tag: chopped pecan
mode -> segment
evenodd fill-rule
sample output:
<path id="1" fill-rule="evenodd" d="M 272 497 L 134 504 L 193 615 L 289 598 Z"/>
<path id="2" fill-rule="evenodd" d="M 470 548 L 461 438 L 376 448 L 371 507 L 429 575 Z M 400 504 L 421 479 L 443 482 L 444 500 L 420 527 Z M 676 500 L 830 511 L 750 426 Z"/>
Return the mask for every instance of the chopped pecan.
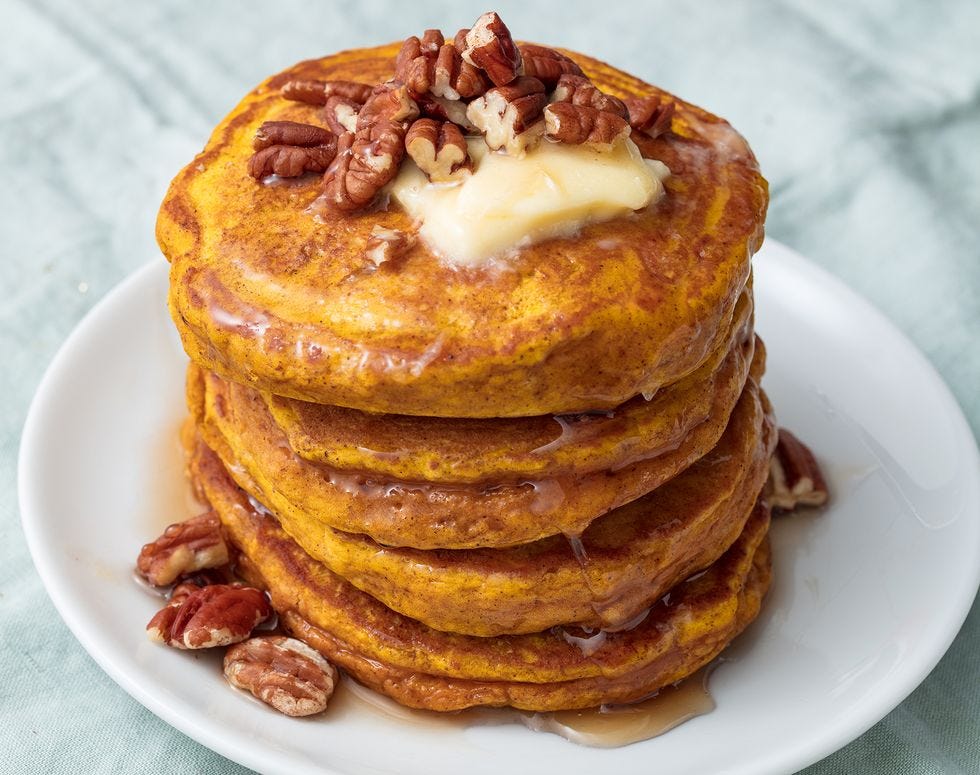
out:
<path id="1" fill-rule="evenodd" d="M 770 504 L 773 508 L 785 511 L 792 511 L 801 506 L 819 506 L 825 504 L 828 498 L 828 488 L 820 468 L 811 450 L 794 435 L 784 428 L 780 428 L 778 444 L 770 464 L 770 475 L 766 493 Z"/>
<path id="2" fill-rule="evenodd" d="M 366 244 L 365 253 L 375 266 L 389 262 L 406 252 L 416 244 L 416 235 L 399 230 L 385 228 L 376 224 L 372 229 L 371 235 Z"/>
<path id="3" fill-rule="evenodd" d="M 324 109 L 324 117 L 333 132 L 338 136 L 348 131 L 355 132 L 358 113 L 363 105 L 340 95 L 332 95 L 327 98 Z"/>
<path id="4" fill-rule="evenodd" d="M 267 636 L 252 638 L 229 648 L 224 657 L 224 674 L 232 685 L 250 692 L 257 698 L 286 715 L 296 717 L 313 715 L 325 710 L 339 678 L 336 668 L 318 652 L 299 640 L 283 636 Z"/>
<path id="5" fill-rule="evenodd" d="M 356 132 L 343 134 L 338 142 L 336 158 L 324 176 L 324 188 L 326 201 L 335 208 L 344 211 L 353 211 L 369 205 L 383 188 L 396 174 L 405 152 L 404 141 L 409 122 L 418 115 L 418 106 L 408 95 L 406 86 L 391 83 L 377 87 L 358 114 Z"/>
<path id="6" fill-rule="evenodd" d="M 177 588 L 169 603 L 152 618 L 146 628 L 152 639 L 180 649 L 198 649 L 227 645 L 247 639 L 255 626 L 270 616 L 271 608 L 263 592 L 254 588 L 237 585 L 216 584 L 198 588 L 189 583 Z"/>
<path id="7" fill-rule="evenodd" d="M 523 44 L 518 47 L 522 56 L 525 75 L 535 77 L 542 81 L 547 89 L 554 89 L 563 74 L 583 75 L 581 68 L 570 58 L 551 48 L 532 44 Z"/>
<path id="8" fill-rule="evenodd" d="M 137 561 L 137 568 L 140 574 L 155 586 L 165 586 L 172 583 L 181 576 L 227 564 L 229 560 L 229 549 L 223 535 L 219 518 L 215 512 L 209 511 L 186 521 L 170 525 L 158 539 L 143 546 Z"/>
<path id="9" fill-rule="evenodd" d="M 586 106 L 612 113 L 628 121 L 629 115 L 627 107 L 623 101 L 598 89 L 591 81 L 583 76 L 571 74 L 566 74 L 561 76 L 552 95 L 552 102 L 567 102 L 577 106 Z"/>
<path id="10" fill-rule="evenodd" d="M 287 99 L 315 105 L 325 105 L 330 96 L 340 96 L 359 104 L 363 104 L 371 94 L 372 85 L 342 80 L 323 81 L 315 80 L 293 80 L 285 83 L 280 90 L 281 95 Z"/>
<path id="11" fill-rule="evenodd" d="M 602 150 L 607 150 L 622 139 L 629 136 L 630 127 L 627 121 L 618 115 L 583 105 L 577 105 L 567 102 L 559 102 L 548 105 L 544 112 L 546 131 L 545 136 L 559 142 L 571 144 L 588 144 Z"/>
<path id="12" fill-rule="evenodd" d="M 458 126 L 448 121 L 442 122 L 426 118 L 421 118 L 416 120 L 408 131 L 405 142 L 407 153 L 432 182 L 444 182 L 458 180 L 471 173 L 472 166 L 466 142 Z"/>
<path id="13" fill-rule="evenodd" d="M 460 52 L 464 61 L 483 70 L 496 87 L 503 86 L 510 83 L 523 72 L 521 53 L 506 26 L 495 12 L 489 12 L 482 15 L 465 35 L 465 46 Z"/>
<path id="14" fill-rule="evenodd" d="M 451 100 L 468 99 L 484 93 L 491 85 L 480 69 L 463 60 L 459 51 L 450 43 L 446 44 L 439 30 L 427 30 L 421 40 L 413 36 L 405 41 L 396 59 L 396 78 L 406 84 L 410 96 L 417 99 L 426 94 Z"/>
<path id="15" fill-rule="evenodd" d="M 649 97 L 628 98 L 625 102 L 631 127 L 635 130 L 654 138 L 670 130 L 673 115 L 675 111 L 675 102 L 668 100 L 663 100 L 657 96 L 647 96 Z"/>
<path id="16" fill-rule="evenodd" d="M 459 51 L 451 44 L 446 44 L 440 49 L 435 62 L 431 91 L 434 96 L 451 100 L 470 99 L 485 93 L 492 85 L 483 71 L 463 59 Z"/>
<path id="17" fill-rule="evenodd" d="M 450 121 L 463 129 L 468 134 L 478 134 L 478 129 L 466 116 L 467 104 L 458 100 L 453 100 L 442 97 L 437 97 L 431 94 L 419 96 L 417 103 L 422 117 L 434 119 L 438 121 Z"/>
<path id="18" fill-rule="evenodd" d="M 510 154 L 519 155 L 540 139 L 544 131 L 542 111 L 547 103 L 544 86 L 537 78 L 522 76 L 509 85 L 494 88 L 470 103 L 467 109 L 467 117 L 484 135 L 489 147 L 494 150 L 504 148 Z"/>

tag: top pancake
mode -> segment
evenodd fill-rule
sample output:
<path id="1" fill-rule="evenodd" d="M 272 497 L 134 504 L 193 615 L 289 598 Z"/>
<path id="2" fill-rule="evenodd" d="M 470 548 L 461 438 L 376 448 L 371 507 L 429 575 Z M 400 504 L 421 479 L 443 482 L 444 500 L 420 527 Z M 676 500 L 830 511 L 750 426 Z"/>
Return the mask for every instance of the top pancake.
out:
<path id="1" fill-rule="evenodd" d="M 395 209 L 348 214 L 328 212 L 315 219 L 308 210 L 320 193 L 319 179 L 307 178 L 278 185 L 259 185 L 246 173 L 255 131 L 264 120 L 322 122 L 315 107 L 281 99 L 277 87 L 292 78 L 349 79 L 375 83 L 392 77 L 396 44 L 303 62 L 264 82 L 244 99 L 216 129 L 206 147 L 174 180 L 163 204 L 156 231 L 161 248 L 171 263 L 170 308 L 189 355 L 205 368 L 267 392 L 367 411 L 441 417 L 510 417 L 607 409 L 684 377 L 709 357 L 731 324 L 733 308 L 748 276 L 750 255 L 760 245 L 768 191 L 750 149 L 728 123 L 678 99 L 671 132 L 653 141 L 634 136 L 644 155 L 664 161 L 672 171 L 662 200 L 632 216 L 586 227 L 575 237 L 551 240 L 526 248 L 513 258 L 473 270 L 450 266 L 420 243 L 398 261 L 375 270 L 364 249 L 374 226 L 411 231 L 409 216 Z M 662 92 L 596 60 L 570 53 L 599 87 L 620 97 Z"/>

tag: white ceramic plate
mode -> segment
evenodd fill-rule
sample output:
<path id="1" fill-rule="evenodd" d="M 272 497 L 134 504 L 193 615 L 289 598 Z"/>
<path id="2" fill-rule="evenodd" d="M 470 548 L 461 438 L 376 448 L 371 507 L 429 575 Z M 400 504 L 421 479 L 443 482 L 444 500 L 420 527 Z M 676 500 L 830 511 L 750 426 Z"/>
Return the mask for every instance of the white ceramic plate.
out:
<path id="1" fill-rule="evenodd" d="M 53 362 L 32 403 L 21 446 L 19 481 L 23 523 L 37 569 L 63 618 L 90 654 L 127 692 L 173 726 L 229 758 L 265 772 L 401 773 L 560 773 L 570 775 L 600 772 L 790 773 L 846 744 L 890 711 L 922 681 L 950 644 L 975 596 L 980 568 L 980 467 L 975 441 L 953 398 L 930 365 L 879 313 L 837 281 L 772 240 L 756 259 L 758 326 L 768 345 L 769 369 L 765 382 L 782 424 L 798 432 L 824 461 L 835 499 L 826 513 L 783 518 L 774 525 L 775 582 L 761 617 L 736 643 L 710 683 L 718 708 L 654 740 L 613 750 L 588 749 L 519 726 L 419 727 L 356 708 L 317 720 L 289 720 L 225 686 L 216 658 L 179 652 L 149 643 L 142 629 L 160 602 L 134 583 L 131 570 L 140 545 L 183 514 L 181 468 L 175 433 L 183 414 L 183 355 L 164 306 L 168 271 L 162 259 L 140 270 L 107 296 L 79 325 Z"/>

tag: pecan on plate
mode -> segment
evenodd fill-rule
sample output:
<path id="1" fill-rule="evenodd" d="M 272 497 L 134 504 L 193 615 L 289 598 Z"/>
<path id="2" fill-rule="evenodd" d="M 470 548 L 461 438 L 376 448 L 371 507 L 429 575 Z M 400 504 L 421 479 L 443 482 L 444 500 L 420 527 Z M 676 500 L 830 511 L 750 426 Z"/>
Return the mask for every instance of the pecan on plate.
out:
<path id="1" fill-rule="evenodd" d="M 407 153 L 432 182 L 457 181 L 470 174 L 472 167 L 466 142 L 458 126 L 448 121 L 441 122 L 426 118 L 420 118 L 413 123 L 407 133 L 405 143 Z"/>
<path id="2" fill-rule="evenodd" d="M 249 691 L 257 698 L 286 715 L 296 717 L 314 715 L 325 710 L 339 678 L 336 668 L 318 652 L 299 640 L 283 636 L 265 636 L 252 638 L 229 648 L 224 657 L 224 673 L 228 681 L 235 687 Z"/>
<path id="3" fill-rule="evenodd" d="M 503 148 L 512 155 L 521 155 L 529 147 L 538 141 L 544 132 L 542 111 L 547 103 L 544 86 L 537 78 L 522 76 L 506 86 L 493 88 L 469 104 L 466 117 L 484 134 L 488 146 L 494 150 Z"/>
<path id="4" fill-rule="evenodd" d="M 209 511 L 183 522 L 170 525 L 158 539 L 143 546 L 137 560 L 137 570 L 153 586 L 167 586 L 180 577 L 205 569 L 218 567 L 229 563 L 229 550 L 223 534 L 219 518 L 215 512 Z"/>
<path id="5" fill-rule="evenodd" d="M 359 112 L 355 132 L 342 135 L 339 141 L 336 158 L 324 176 L 324 190 L 326 201 L 334 208 L 348 212 L 362 208 L 372 203 L 380 191 L 397 173 L 405 152 L 404 141 L 409 124 L 418 114 L 418 106 L 408 95 L 406 86 L 390 83 L 377 87 Z"/>
<path id="6" fill-rule="evenodd" d="M 496 87 L 506 85 L 523 73 L 521 54 L 507 27 L 495 12 L 489 12 L 482 15 L 465 35 L 464 46 L 460 52 L 464 61 L 483 70 Z"/>
<path id="7" fill-rule="evenodd" d="M 616 114 L 583 105 L 577 105 L 567 102 L 557 102 L 548 105 L 544 112 L 544 117 L 546 128 L 545 136 L 559 142 L 571 144 L 588 144 L 600 150 L 607 150 L 622 139 L 629 136 L 630 127 L 627 121 Z"/>
<path id="8" fill-rule="evenodd" d="M 766 494 L 772 508 L 784 511 L 792 511 L 801 506 L 820 506 L 826 503 L 828 498 L 828 488 L 820 467 L 812 451 L 795 436 L 785 428 L 780 428 L 777 447 L 770 463 L 770 477 L 767 483 Z"/>
<path id="9" fill-rule="evenodd" d="M 554 89 L 562 75 L 569 74 L 582 76 L 584 71 L 570 58 L 553 49 L 533 44 L 523 44 L 518 47 L 522 57 L 525 75 L 535 77 L 542 81 L 547 89 Z"/>
<path id="10" fill-rule="evenodd" d="M 176 588 L 181 592 L 172 597 L 170 602 L 151 619 L 146 628 L 151 639 L 179 649 L 200 649 L 227 645 L 245 640 L 256 626 L 271 615 L 271 608 L 264 593 L 257 589 L 235 584 L 217 584 L 194 589 L 191 583 Z"/>
<path id="11" fill-rule="evenodd" d="M 416 235 L 399 230 L 386 228 L 376 224 L 373 228 L 365 248 L 365 254 L 376 267 L 393 260 L 406 252 L 416 244 Z"/>
<path id="12" fill-rule="evenodd" d="M 343 80 L 322 81 L 318 80 L 304 80 L 299 79 L 286 82 L 280 89 L 280 94 L 286 99 L 316 105 L 325 105 L 330 96 L 341 96 L 359 105 L 364 103 L 370 95 L 373 87 L 368 84 Z"/>
<path id="13" fill-rule="evenodd" d="M 306 172 L 324 172 L 335 156 L 337 143 L 335 135 L 322 127 L 290 121 L 271 121 L 263 123 L 257 131 L 253 143 L 256 152 L 251 158 L 249 164 L 249 174 L 258 180 L 272 174 L 282 177 L 296 177 Z"/>
<path id="14" fill-rule="evenodd" d="M 560 77 L 552 96 L 552 102 L 567 102 L 573 105 L 582 105 L 615 114 L 625 120 L 629 118 L 628 109 L 623 101 L 598 89 L 590 80 L 583 76 L 571 74 L 565 74 Z"/>
<path id="15" fill-rule="evenodd" d="M 675 111 L 675 103 L 656 96 L 629 98 L 625 100 L 630 124 L 633 129 L 646 135 L 652 139 L 670 130 L 673 115 Z"/>

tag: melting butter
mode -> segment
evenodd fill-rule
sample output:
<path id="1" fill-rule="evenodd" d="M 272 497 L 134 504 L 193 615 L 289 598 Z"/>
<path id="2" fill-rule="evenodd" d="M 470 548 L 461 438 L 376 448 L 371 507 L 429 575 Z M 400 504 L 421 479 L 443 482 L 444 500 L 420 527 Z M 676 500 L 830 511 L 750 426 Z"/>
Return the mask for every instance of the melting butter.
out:
<path id="1" fill-rule="evenodd" d="M 570 236 L 587 223 L 608 220 L 646 207 L 663 195 L 663 181 L 671 172 L 661 161 L 645 160 L 629 138 L 605 152 L 583 145 L 575 146 L 544 141 L 520 158 L 489 151 L 482 137 L 467 141 L 475 172 L 457 184 L 432 184 L 409 158 L 391 187 L 391 195 L 412 217 L 421 222 L 420 236 L 445 259 L 469 267 L 504 253 L 551 237 Z"/>

